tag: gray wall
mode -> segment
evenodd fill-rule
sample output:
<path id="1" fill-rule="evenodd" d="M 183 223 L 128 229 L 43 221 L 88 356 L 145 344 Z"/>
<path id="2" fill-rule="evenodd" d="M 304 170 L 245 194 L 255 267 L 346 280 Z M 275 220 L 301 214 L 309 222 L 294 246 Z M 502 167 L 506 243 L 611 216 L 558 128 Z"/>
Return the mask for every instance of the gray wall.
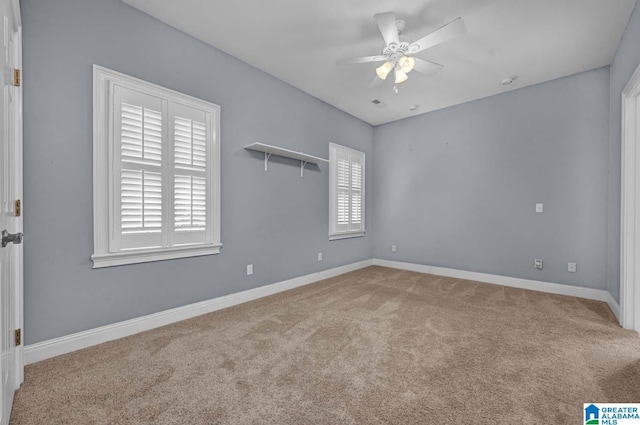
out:
<path id="1" fill-rule="evenodd" d="M 640 60 L 635 41 L 640 39 L 640 15 L 637 6 L 612 67 L 599 69 L 374 128 L 116 0 L 21 0 L 24 26 L 25 211 L 25 340 L 29 344 L 373 257 L 605 289 L 619 297 L 620 92 Z M 222 251 L 220 255 L 93 270 L 89 257 L 93 251 L 92 178 L 91 66 L 95 63 L 222 105 Z M 300 179 L 298 162 L 272 158 L 268 173 L 263 171 L 263 157 L 242 148 L 257 140 L 328 157 L 328 142 L 333 141 L 367 152 L 367 237 L 328 242 L 328 165 L 308 169 Z M 541 272 L 532 268 L 533 258 L 544 258 L 545 268 Z M 578 262 L 577 274 L 566 272 L 567 261 Z M 545 213 L 534 214 L 535 202 L 545 203 Z M 255 275 L 245 276 L 245 264 L 253 263 Z M 391 244 L 398 245 L 398 253 L 390 253 Z M 321 250 L 325 261 L 316 262 Z"/>
<path id="2" fill-rule="evenodd" d="M 607 251 L 607 172 L 609 117 L 609 69 L 602 68 L 377 127 L 374 132 L 374 257 L 379 258 L 596 288 L 606 289 Z M 544 271 L 533 269 L 534 258 L 544 259 Z M 567 273 L 568 261 L 578 262 L 578 273 Z M 544 202 L 544 214 L 534 214 L 534 204 Z M 390 253 L 391 244 L 397 244 L 397 253 Z"/>
<path id="3" fill-rule="evenodd" d="M 362 150 L 372 157 L 372 127 L 254 68 L 200 42 L 116 0 L 23 0 L 24 46 L 24 80 L 25 246 L 25 337 L 28 344 L 207 299 L 370 258 L 371 237 L 328 242 L 328 166 L 307 170 L 301 179 L 298 162 L 272 160 L 268 173 L 263 171 L 263 157 L 243 150 L 244 145 L 257 141 L 279 145 L 327 158 L 330 140 Z M 92 270 L 92 130 L 92 67 L 94 63 L 222 105 L 222 251 L 220 255 Z M 371 229 L 371 196 L 367 195 L 367 227 Z M 245 264 L 254 263 L 254 276 L 245 276 Z M 369 159 L 366 178 L 371 179 L 373 167 Z M 318 251 L 324 252 L 324 262 L 317 262 Z"/>
<path id="4" fill-rule="evenodd" d="M 613 62 L 610 68 L 611 79 L 610 92 L 610 110 L 609 181 L 608 260 L 608 289 L 614 298 L 619 302 L 620 288 L 620 242 L 621 166 L 621 97 L 622 91 L 640 63 L 640 7 L 637 3 Z"/>

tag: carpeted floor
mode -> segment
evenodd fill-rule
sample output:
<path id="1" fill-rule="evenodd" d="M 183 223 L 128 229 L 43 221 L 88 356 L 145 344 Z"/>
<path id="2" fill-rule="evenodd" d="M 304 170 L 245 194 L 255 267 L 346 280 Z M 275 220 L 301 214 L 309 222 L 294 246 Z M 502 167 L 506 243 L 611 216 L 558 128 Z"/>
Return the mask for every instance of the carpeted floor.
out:
<path id="1" fill-rule="evenodd" d="M 192 424 L 534 424 L 582 424 L 582 402 L 640 402 L 640 335 L 621 329 L 605 303 L 378 267 L 371 267 L 256 301 L 27 366 L 23 385 L 16 395 L 11 424 Z"/>

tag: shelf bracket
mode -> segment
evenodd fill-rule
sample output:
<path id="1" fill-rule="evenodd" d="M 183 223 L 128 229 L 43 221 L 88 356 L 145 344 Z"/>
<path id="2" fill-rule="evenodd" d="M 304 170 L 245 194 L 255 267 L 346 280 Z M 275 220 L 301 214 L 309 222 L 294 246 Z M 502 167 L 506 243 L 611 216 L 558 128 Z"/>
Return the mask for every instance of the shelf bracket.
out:
<path id="1" fill-rule="evenodd" d="M 271 153 L 265 152 L 265 160 L 264 165 L 265 171 L 268 171 L 268 161 L 271 155 Z"/>
<path id="2" fill-rule="evenodd" d="M 304 175 L 304 168 L 308 162 L 308 161 L 301 160 L 301 177 L 305 176 Z"/>

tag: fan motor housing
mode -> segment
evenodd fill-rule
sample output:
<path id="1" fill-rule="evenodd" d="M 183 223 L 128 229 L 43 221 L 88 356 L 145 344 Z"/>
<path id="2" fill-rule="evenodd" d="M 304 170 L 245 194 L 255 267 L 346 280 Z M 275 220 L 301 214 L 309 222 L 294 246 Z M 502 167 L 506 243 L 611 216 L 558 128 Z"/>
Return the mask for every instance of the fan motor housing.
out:
<path id="1" fill-rule="evenodd" d="M 407 53 L 411 44 L 411 42 L 408 38 L 403 36 L 399 36 L 400 44 L 392 43 L 388 45 L 382 47 L 382 55 L 386 56 L 391 61 L 396 61 Z"/>

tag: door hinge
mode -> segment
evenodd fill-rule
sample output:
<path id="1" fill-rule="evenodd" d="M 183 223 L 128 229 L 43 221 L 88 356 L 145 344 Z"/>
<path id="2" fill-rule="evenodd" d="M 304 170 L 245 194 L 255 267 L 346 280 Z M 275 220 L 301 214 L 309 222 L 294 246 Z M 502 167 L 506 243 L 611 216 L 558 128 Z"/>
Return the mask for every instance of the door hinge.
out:
<path id="1" fill-rule="evenodd" d="M 15 200 L 14 205 L 14 213 L 15 217 L 20 217 L 21 215 L 21 200 L 17 199 L 19 200 Z"/>
<path id="2" fill-rule="evenodd" d="M 15 344 L 16 346 L 20 346 L 21 344 L 21 329 L 16 329 L 15 332 Z"/>
<path id="3" fill-rule="evenodd" d="M 21 70 L 19 69 L 14 69 L 13 72 L 13 85 L 17 87 L 20 87 L 21 85 Z"/>

